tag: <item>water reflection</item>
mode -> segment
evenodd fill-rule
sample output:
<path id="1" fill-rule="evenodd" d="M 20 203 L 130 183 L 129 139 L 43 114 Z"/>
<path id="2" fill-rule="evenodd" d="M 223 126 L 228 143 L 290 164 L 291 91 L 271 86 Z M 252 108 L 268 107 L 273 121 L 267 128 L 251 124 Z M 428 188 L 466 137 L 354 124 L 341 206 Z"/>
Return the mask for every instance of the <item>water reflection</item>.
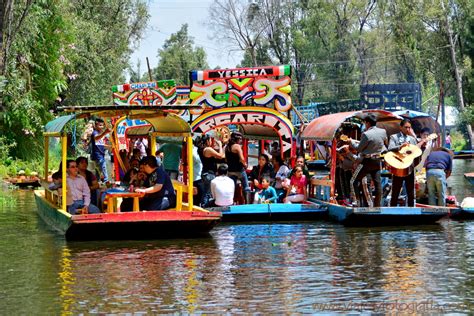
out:
<path id="1" fill-rule="evenodd" d="M 453 165 L 452 176 L 448 178 L 448 186 L 452 188 L 452 192 L 456 197 L 460 203 L 465 197 L 474 196 L 474 186 L 469 183 L 464 177 L 464 173 L 474 172 L 474 159 L 465 159 L 467 160 L 459 159 L 455 159 Z"/>
<path id="2" fill-rule="evenodd" d="M 342 313 L 362 309 L 385 313 L 393 310 L 375 310 L 380 304 L 398 302 L 406 303 L 430 301 L 445 309 L 432 309 L 425 312 L 438 312 L 460 311 L 467 313 L 474 308 L 474 221 L 443 221 L 441 225 L 397 228 L 349 228 L 325 222 L 225 225 L 217 226 L 209 238 L 188 240 L 138 241 L 66 242 L 63 237 L 52 233 L 36 214 L 32 192 L 21 191 L 14 193 L 18 201 L 14 207 L 0 209 L 0 314 L 56 314 L 125 313 L 276 313 L 281 314 L 337 311 Z M 462 174 L 451 177 L 452 189 L 472 196 L 474 188 L 463 186 Z M 456 162 L 455 166 L 469 167 L 472 162 Z"/>
<path id="3" fill-rule="evenodd" d="M 218 249 L 212 238 L 183 241 L 150 241 L 146 242 L 68 243 L 62 248 L 62 267 L 60 271 L 62 305 L 64 313 L 99 312 L 115 313 L 124 312 L 166 312 L 179 311 L 191 313 L 196 312 L 197 301 L 205 301 L 205 296 L 209 294 L 202 290 L 204 286 L 205 275 L 210 277 L 210 282 L 215 282 L 210 271 L 214 269 L 215 258 L 219 258 Z M 71 299 L 75 300 L 74 304 L 70 304 Z"/>

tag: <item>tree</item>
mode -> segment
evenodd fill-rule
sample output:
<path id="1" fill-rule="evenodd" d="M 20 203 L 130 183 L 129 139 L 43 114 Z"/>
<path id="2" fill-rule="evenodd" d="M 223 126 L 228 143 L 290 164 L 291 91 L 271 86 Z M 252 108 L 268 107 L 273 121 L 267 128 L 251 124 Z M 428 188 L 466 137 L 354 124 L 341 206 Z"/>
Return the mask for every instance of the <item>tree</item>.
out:
<path id="1" fill-rule="evenodd" d="M 2 88 L 4 92 L 2 98 L 4 110 L 0 115 L 0 134 L 6 136 L 10 143 L 16 145 L 12 150 L 12 156 L 23 158 L 39 157 L 42 146 L 42 130 L 44 125 L 51 117 L 51 113 L 57 105 L 89 105 L 95 103 L 107 103 L 111 101 L 111 85 L 124 81 L 123 72 L 128 66 L 128 61 L 131 51 L 130 45 L 140 37 L 148 17 L 144 0 L 107 0 L 99 3 L 92 0 L 69 1 L 71 0 L 15 1 L 8 0 L 3 2 L 4 13 L 2 27 L 1 55 L 3 73 L 6 83 Z"/>
<path id="2" fill-rule="evenodd" d="M 261 42 L 261 38 L 267 24 L 264 20 L 260 19 L 260 6 L 256 3 L 243 4 L 243 1 L 233 0 L 217 0 L 210 6 L 210 14 L 209 25 L 214 29 L 216 39 L 220 41 L 223 45 L 228 47 L 230 51 L 236 50 L 240 50 L 249 55 L 253 67 L 258 66 L 257 55 L 257 50 Z"/>
<path id="3" fill-rule="evenodd" d="M 203 48 L 200 47 L 194 48 L 194 43 L 193 38 L 188 35 L 188 25 L 184 24 L 179 31 L 171 35 L 169 39 L 165 41 L 163 48 L 158 51 L 159 62 L 157 67 L 152 72 L 156 80 L 173 79 L 176 81 L 177 85 L 189 85 L 189 71 L 195 69 L 205 69 L 209 68 L 206 59 L 206 54 Z"/>

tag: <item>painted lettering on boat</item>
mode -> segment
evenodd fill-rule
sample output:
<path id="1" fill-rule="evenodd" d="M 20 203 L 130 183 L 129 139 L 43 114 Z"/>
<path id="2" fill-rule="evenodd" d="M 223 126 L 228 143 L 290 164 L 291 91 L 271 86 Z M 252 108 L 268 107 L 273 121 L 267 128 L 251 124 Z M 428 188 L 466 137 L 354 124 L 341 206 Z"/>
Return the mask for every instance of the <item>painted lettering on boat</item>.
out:
<path id="1" fill-rule="evenodd" d="M 291 128 L 275 115 L 268 113 L 247 113 L 223 113 L 209 117 L 193 127 L 193 131 L 197 133 L 201 133 L 205 134 L 216 127 L 231 124 L 254 124 L 267 126 L 272 128 L 280 135 L 283 152 L 291 150 L 292 144 L 292 132 Z"/>

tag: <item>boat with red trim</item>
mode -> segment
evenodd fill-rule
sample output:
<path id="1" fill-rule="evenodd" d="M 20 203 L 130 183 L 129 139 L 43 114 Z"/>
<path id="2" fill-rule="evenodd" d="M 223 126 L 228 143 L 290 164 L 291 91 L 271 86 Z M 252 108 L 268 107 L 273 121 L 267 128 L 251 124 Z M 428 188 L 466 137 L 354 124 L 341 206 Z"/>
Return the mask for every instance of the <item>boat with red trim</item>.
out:
<path id="1" fill-rule="evenodd" d="M 172 182 L 177 194 L 176 207 L 163 211 L 141 211 L 135 208 L 133 212 L 124 213 L 118 212 L 115 207 L 108 205 L 106 213 L 95 214 L 71 215 L 66 210 L 66 167 L 62 171 L 62 188 L 58 190 L 52 190 L 48 188 L 46 172 L 44 176 L 43 188 L 35 191 L 35 196 L 38 214 L 52 229 L 62 234 L 69 240 L 167 238 L 202 236 L 207 234 L 221 219 L 221 213 L 208 211 L 193 204 L 193 195 L 194 189 L 192 181 L 193 163 L 186 165 L 186 173 L 185 182 Z M 175 110 L 197 109 L 193 105 L 181 106 L 164 105 L 155 107 L 135 105 L 115 105 L 110 106 L 72 107 L 62 109 L 67 115 L 60 116 L 47 124 L 44 131 L 45 145 L 45 170 L 48 170 L 49 144 L 51 138 L 60 138 L 62 156 L 62 165 L 66 165 L 68 146 L 65 128 L 68 123 L 78 119 L 96 116 L 104 118 L 121 117 L 144 120 L 148 123 L 147 127 L 134 132 L 139 136 L 149 135 L 152 142 L 152 149 L 156 148 L 156 136 L 171 136 L 183 139 L 188 157 L 192 157 L 192 137 L 190 125 L 179 116 L 166 111 Z M 116 203 L 111 193 L 107 203 Z M 113 133 L 116 133 L 116 125 Z"/>

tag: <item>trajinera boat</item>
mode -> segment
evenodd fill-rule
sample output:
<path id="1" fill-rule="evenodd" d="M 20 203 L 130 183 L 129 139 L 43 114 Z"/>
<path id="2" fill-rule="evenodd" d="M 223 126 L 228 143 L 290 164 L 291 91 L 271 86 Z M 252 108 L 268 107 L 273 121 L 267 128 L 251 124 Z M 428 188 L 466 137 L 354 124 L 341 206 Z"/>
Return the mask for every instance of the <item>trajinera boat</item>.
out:
<path id="1" fill-rule="evenodd" d="M 189 97 L 192 104 L 202 105 L 201 109 L 190 111 L 191 117 L 191 127 L 194 133 L 201 135 L 211 134 L 216 135 L 223 135 L 222 130 L 239 132 L 243 137 L 242 145 L 244 156 L 248 164 L 251 153 L 249 149 L 252 142 L 258 144 L 258 153 L 264 152 L 264 144 L 270 142 L 279 144 L 279 154 L 283 159 L 288 158 L 290 162 L 290 167 L 295 164 L 297 152 L 296 147 L 295 130 L 291 122 L 289 113 L 293 108 L 291 96 L 291 67 L 287 65 L 249 68 L 206 70 L 195 70 L 190 72 L 191 82 Z M 319 219 L 327 216 L 327 210 L 319 205 L 308 201 L 289 204 L 276 203 L 264 204 L 252 204 L 252 197 L 243 200 L 240 186 L 236 186 L 235 205 L 206 208 L 210 210 L 222 212 L 222 221 L 262 221 L 285 220 Z M 228 139 L 221 139 L 225 143 Z"/>
<path id="2" fill-rule="evenodd" d="M 113 205 L 116 201 L 116 197 L 127 197 L 126 189 L 116 195 L 108 194 L 108 203 L 106 212 L 97 214 L 71 215 L 66 211 L 66 168 L 62 168 L 62 189 L 56 190 L 48 190 L 47 173 L 44 174 L 43 188 L 35 191 L 35 198 L 39 215 L 50 227 L 64 235 L 68 240 L 85 239 L 123 239 L 185 237 L 206 235 L 221 219 L 221 213 L 207 211 L 193 204 L 193 167 L 192 163 L 186 165 L 186 173 L 185 182 L 174 181 L 173 185 L 176 191 L 176 207 L 162 211 L 140 211 L 138 205 L 138 196 L 132 212 L 118 212 Z M 134 129 L 134 136 L 150 136 L 153 151 L 156 146 L 155 139 L 159 136 L 171 136 L 181 138 L 186 145 L 187 157 L 192 157 L 192 142 L 191 129 L 188 123 L 179 116 L 168 111 L 176 110 L 176 106 L 113 105 L 109 106 L 77 107 L 63 108 L 67 115 L 58 117 L 45 126 L 44 139 L 45 170 L 48 170 L 48 163 L 50 138 L 60 138 L 62 157 L 62 165 L 66 166 L 68 146 L 65 128 L 68 123 L 77 119 L 93 117 L 112 118 L 125 117 L 131 119 L 140 119 L 150 123 L 145 127 Z M 182 110 L 196 108 L 196 106 L 181 106 L 177 109 Z M 117 133 L 118 127 L 116 123 L 113 133 Z"/>
<path id="3" fill-rule="evenodd" d="M 351 112 L 345 112 L 326 115 L 316 118 L 306 126 L 302 134 L 302 139 L 307 141 L 326 142 L 331 148 L 331 170 L 329 176 L 323 178 L 313 177 L 310 192 L 312 196 L 308 199 L 327 208 L 331 219 L 346 225 L 364 226 L 381 225 L 399 225 L 432 224 L 456 210 L 445 207 L 431 206 L 417 203 L 414 207 L 403 206 L 391 207 L 355 207 L 344 203 L 337 197 L 335 188 L 340 180 L 336 176 L 337 143 L 344 127 L 352 129 L 352 138 L 360 139 L 362 120 L 369 114 L 373 114 L 377 119 L 377 126 L 386 130 L 388 137 L 399 131 L 399 124 L 403 117 L 384 110 L 363 110 Z M 383 177 L 390 178 L 390 174 L 386 172 Z M 420 124 L 419 129 L 426 127 Z"/>

